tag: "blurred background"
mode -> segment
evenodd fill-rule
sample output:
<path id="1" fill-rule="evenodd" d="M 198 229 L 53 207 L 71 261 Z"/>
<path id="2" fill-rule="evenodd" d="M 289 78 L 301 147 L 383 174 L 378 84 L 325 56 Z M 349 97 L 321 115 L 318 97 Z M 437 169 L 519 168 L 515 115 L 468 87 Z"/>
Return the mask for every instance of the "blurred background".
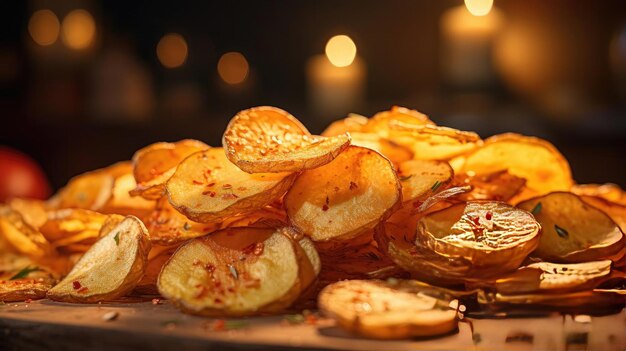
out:
<path id="1" fill-rule="evenodd" d="M 50 188 L 42 187 L 42 193 L 59 188 L 76 174 L 131 157 L 135 150 L 152 142 L 195 138 L 217 146 L 227 122 L 239 110 L 258 105 L 274 105 L 287 110 L 303 121 L 312 132 L 319 132 L 331 121 L 352 112 L 368 116 L 396 105 L 417 109 L 429 115 L 438 124 L 475 131 L 483 137 L 509 131 L 544 137 L 553 142 L 569 159 L 577 182 L 613 182 L 626 187 L 626 2 L 622 0 L 587 1 L 569 0 L 435 0 L 202 1 L 157 1 L 33 0 L 1 2 L 0 85 L 0 144 L 12 149 L 0 149 L 0 174 L 12 163 L 24 162 L 17 152 L 29 155 L 49 179 Z"/>

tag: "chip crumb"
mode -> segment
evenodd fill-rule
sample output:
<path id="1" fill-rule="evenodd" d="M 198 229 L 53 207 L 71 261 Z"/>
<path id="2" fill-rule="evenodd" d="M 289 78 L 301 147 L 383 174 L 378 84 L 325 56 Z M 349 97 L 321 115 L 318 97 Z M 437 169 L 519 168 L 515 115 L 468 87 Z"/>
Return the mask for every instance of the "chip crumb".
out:
<path id="1" fill-rule="evenodd" d="M 160 299 L 156 298 L 154 298 L 153 300 L 152 298 L 152 303 L 153 305 L 157 305 L 160 304 Z"/>
<path id="2" fill-rule="evenodd" d="M 591 323 L 591 316 L 587 315 L 578 315 L 574 316 L 574 321 L 578 323 L 586 324 Z"/>

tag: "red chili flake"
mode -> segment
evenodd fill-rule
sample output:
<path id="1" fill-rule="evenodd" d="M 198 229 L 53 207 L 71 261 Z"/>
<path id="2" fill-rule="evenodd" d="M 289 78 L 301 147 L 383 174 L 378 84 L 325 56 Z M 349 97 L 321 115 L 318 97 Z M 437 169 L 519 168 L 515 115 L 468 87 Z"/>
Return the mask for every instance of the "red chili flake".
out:
<path id="1" fill-rule="evenodd" d="M 480 223 L 480 219 L 479 217 L 475 217 L 471 220 L 473 221 L 475 225 L 479 225 Z"/>
<path id="2" fill-rule="evenodd" d="M 213 187 L 215 184 L 215 182 L 212 182 L 208 184 L 207 183 L 206 187 Z"/>
<path id="3" fill-rule="evenodd" d="M 218 304 L 222 304 L 224 302 L 219 298 L 215 298 L 214 301 L 214 303 Z"/>
<path id="4" fill-rule="evenodd" d="M 153 305 L 157 305 L 160 304 L 160 299 L 156 298 L 154 298 L 153 300 L 152 298 L 152 303 Z"/>
<path id="5" fill-rule="evenodd" d="M 197 185 L 201 185 L 204 183 L 200 182 L 202 181 L 192 180 L 192 183 Z"/>
<path id="6" fill-rule="evenodd" d="M 325 211 L 327 211 L 329 208 L 329 206 L 325 204 L 322 206 L 322 210 Z"/>
<path id="7" fill-rule="evenodd" d="M 327 205 L 329 205 L 329 198 L 330 197 L 326 196 L 325 203 Z"/>
<path id="8" fill-rule="evenodd" d="M 225 184 L 221 187 L 224 189 L 231 189 L 232 187 L 232 185 L 230 184 Z"/>
<path id="9" fill-rule="evenodd" d="M 487 220 L 491 220 L 493 215 L 492 216 L 492 212 L 487 212 L 485 216 L 485 217 Z"/>
<path id="10" fill-rule="evenodd" d="M 83 287 L 81 288 L 76 292 L 83 294 L 81 293 L 86 293 L 89 289 L 87 287 Z"/>
<path id="11" fill-rule="evenodd" d="M 235 194 L 231 193 L 227 194 L 223 194 L 222 196 L 222 199 L 227 200 L 232 199 L 236 199 L 240 197 Z"/>
<path id="12" fill-rule="evenodd" d="M 422 205 L 422 201 L 417 200 L 412 203 L 413 208 L 417 208 L 421 206 Z"/>
<path id="13" fill-rule="evenodd" d="M 32 303 L 32 299 L 29 298 L 29 299 L 24 300 L 24 303 L 28 303 L 26 304 L 31 303 Z"/>
<path id="14" fill-rule="evenodd" d="M 318 321 L 316 316 L 312 314 L 309 314 L 305 316 L 305 323 L 310 325 L 314 325 L 317 324 L 317 320 Z"/>
<path id="15" fill-rule="evenodd" d="M 352 190 L 357 189 L 358 187 L 358 186 L 355 182 L 351 181 L 350 184 L 349 189 Z"/>
<path id="16" fill-rule="evenodd" d="M 80 282 L 78 281 L 73 281 L 72 284 L 74 290 L 78 290 L 81 289 L 82 286 Z"/>
<path id="17" fill-rule="evenodd" d="M 206 272 L 213 273 L 215 270 L 215 266 L 211 264 L 207 263 L 205 266 L 205 269 L 208 271 Z"/>

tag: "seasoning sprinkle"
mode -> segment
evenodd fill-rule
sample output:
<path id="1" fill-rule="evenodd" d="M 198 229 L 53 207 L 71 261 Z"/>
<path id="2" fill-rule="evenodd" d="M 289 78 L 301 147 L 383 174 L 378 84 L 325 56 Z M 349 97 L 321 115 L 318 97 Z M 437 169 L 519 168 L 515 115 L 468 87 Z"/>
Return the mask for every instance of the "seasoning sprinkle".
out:
<path id="1" fill-rule="evenodd" d="M 554 227 L 557 234 L 562 238 L 566 239 L 570 236 L 569 235 L 568 231 L 561 227 L 556 224 L 555 223 Z"/>
<path id="2" fill-rule="evenodd" d="M 542 210 L 542 203 L 540 202 L 538 202 L 535 207 L 531 210 L 531 214 L 536 215 Z"/>
<path id="3" fill-rule="evenodd" d="M 399 177 L 399 180 L 402 181 L 406 181 L 413 177 L 413 174 L 411 174 L 411 175 Z"/>
<path id="4" fill-rule="evenodd" d="M 187 222 L 185 222 L 183 226 L 183 228 L 185 231 L 189 231 L 191 229 L 191 225 Z"/>
<path id="5" fill-rule="evenodd" d="M 235 267 L 231 265 L 228 265 L 228 269 L 229 267 L 230 272 L 234 278 L 234 279 L 238 280 L 238 273 Z"/>
<path id="6" fill-rule="evenodd" d="M 442 184 L 441 182 L 437 180 L 431 187 L 432 192 L 438 191 L 437 190 Z"/>
<path id="7" fill-rule="evenodd" d="M 113 238 L 116 243 L 116 245 L 120 246 L 119 245 L 119 234 L 121 233 L 117 232 L 114 237 L 115 238 Z"/>
<path id="8" fill-rule="evenodd" d="M 14 280 L 21 279 L 26 277 L 31 273 L 36 271 L 40 271 L 39 267 L 36 266 L 31 268 L 30 266 L 27 266 L 11 277 L 9 280 Z"/>

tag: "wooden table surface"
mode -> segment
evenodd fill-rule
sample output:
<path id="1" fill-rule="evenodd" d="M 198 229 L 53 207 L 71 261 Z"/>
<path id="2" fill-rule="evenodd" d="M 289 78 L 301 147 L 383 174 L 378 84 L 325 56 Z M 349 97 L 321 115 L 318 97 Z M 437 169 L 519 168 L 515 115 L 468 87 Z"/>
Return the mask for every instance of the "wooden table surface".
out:
<path id="1" fill-rule="evenodd" d="M 29 303 L 8 303 L 0 306 L 0 350 L 81 350 L 158 350 L 177 349 L 181 351 L 210 350 L 290 350 L 298 349 L 315 350 L 369 350 L 373 351 L 390 350 L 626 350 L 626 312 L 600 317 L 554 315 L 538 317 L 495 319 L 483 319 L 467 318 L 459 324 L 458 332 L 441 337 L 417 340 L 389 341 L 368 340 L 352 336 L 336 328 L 331 320 L 321 319 L 314 325 L 304 324 L 290 324 L 281 316 L 240 319 L 239 329 L 218 332 L 212 327 L 215 320 L 182 314 L 165 300 L 156 305 L 150 302 L 114 303 L 95 305 L 65 304 L 42 300 Z M 106 320 L 104 316 L 111 312 L 118 317 L 113 320 Z"/>

